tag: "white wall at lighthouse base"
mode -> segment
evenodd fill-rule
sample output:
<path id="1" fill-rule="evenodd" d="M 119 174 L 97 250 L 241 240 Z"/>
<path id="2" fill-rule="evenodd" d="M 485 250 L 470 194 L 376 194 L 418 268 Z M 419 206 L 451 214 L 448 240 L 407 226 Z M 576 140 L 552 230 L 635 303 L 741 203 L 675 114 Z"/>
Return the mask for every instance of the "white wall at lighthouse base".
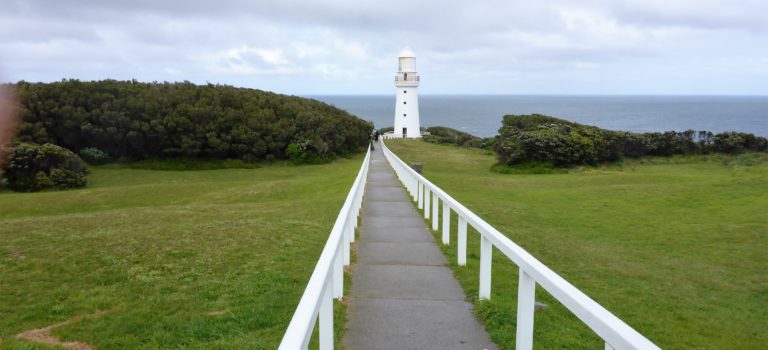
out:
<path id="1" fill-rule="evenodd" d="M 403 128 L 407 128 L 407 133 L 405 137 L 410 138 L 421 138 L 417 88 L 413 87 L 398 87 L 396 95 L 396 104 L 394 120 L 394 135 L 402 137 Z"/>

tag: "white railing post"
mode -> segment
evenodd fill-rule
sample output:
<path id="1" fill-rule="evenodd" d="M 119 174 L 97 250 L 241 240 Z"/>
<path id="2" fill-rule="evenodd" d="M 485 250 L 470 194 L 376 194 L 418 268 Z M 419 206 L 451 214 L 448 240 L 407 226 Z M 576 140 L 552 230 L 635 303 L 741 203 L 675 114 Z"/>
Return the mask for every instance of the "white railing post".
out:
<path id="1" fill-rule="evenodd" d="M 319 314 L 319 346 L 320 350 L 331 350 L 334 348 L 333 311 L 332 283 L 325 283 L 327 285 L 323 294 Z"/>
<path id="2" fill-rule="evenodd" d="M 348 220 L 344 220 L 344 224 L 342 226 L 343 255 L 344 261 L 344 266 L 350 266 L 351 258 L 351 249 L 350 244 L 349 231 L 347 227 L 349 222 Z"/>
<path id="3" fill-rule="evenodd" d="M 349 214 L 347 218 L 348 223 L 347 226 L 349 231 L 349 240 L 350 244 L 355 242 L 355 228 L 357 223 L 357 219 L 356 216 L 351 213 Z"/>
<path id="4" fill-rule="evenodd" d="M 458 215 L 458 252 L 457 257 L 459 266 L 466 266 L 466 258 L 467 236 L 467 223 L 465 217 L 461 215 L 457 214 Z"/>
<path id="5" fill-rule="evenodd" d="M 450 244 L 450 215 L 451 211 L 449 206 L 445 200 L 443 200 L 443 207 L 442 214 L 443 212 L 442 223 L 443 227 L 442 228 L 442 243 L 446 245 Z"/>
<path id="6" fill-rule="evenodd" d="M 439 227 L 438 228 L 439 206 L 439 198 L 437 193 L 433 191 L 432 200 L 432 230 L 437 231 Z"/>
<path id="7" fill-rule="evenodd" d="M 533 345 L 534 309 L 535 311 L 535 288 L 537 282 L 520 267 L 519 274 L 518 301 L 517 314 L 516 345 L 516 350 L 531 350 Z"/>
<path id="8" fill-rule="evenodd" d="M 486 300 L 490 299 L 491 283 L 492 252 L 493 247 L 491 241 L 481 234 L 480 255 L 480 267 L 479 290 L 479 300 Z"/>
<path id="9" fill-rule="evenodd" d="M 417 190 L 418 196 L 418 209 L 423 209 L 424 207 L 424 184 L 420 181 L 419 180 L 418 187 L 418 192 Z"/>
<path id="10" fill-rule="evenodd" d="M 430 191 L 425 185 L 424 194 L 424 203 L 423 214 L 425 219 L 429 219 L 430 217 L 430 208 L 431 210 L 430 204 L 431 195 L 430 197 Z"/>
<path id="11" fill-rule="evenodd" d="M 361 195 L 358 199 L 358 202 L 355 210 L 354 217 L 355 221 L 355 225 L 356 227 L 359 226 L 358 220 L 356 220 L 360 217 L 360 213 L 362 206 L 363 198 Z"/>
<path id="12" fill-rule="evenodd" d="M 334 256 L 333 267 L 334 271 L 333 272 L 334 298 L 339 299 L 343 299 L 343 274 L 344 270 L 343 259 L 343 255 L 342 251 L 344 242 L 340 240 L 339 244 L 341 245 L 337 249 L 337 253 L 335 257 Z"/>

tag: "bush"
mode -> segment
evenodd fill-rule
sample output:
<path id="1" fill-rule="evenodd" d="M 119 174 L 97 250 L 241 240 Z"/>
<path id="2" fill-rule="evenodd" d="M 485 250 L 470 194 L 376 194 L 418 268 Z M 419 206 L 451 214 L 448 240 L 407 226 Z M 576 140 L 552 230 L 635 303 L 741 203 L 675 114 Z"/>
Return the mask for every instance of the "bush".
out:
<path id="1" fill-rule="evenodd" d="M 321 138 L 314 138 L 313 140 L 301 139 L 296 139 L 286 147 L 286 152 L 290 160 L 297 164 L 319 164 L 331 161 L 334 157 L 329 151 L 328 145 Z"/>
<path id="2" fill-rule="evenodd" d="M 752 134 L 736 132 L 726 132 L 714 135 L 713 144 L 714 149 L 718 152 L 734 154 L 746 151 L 759 151 L 763 152 L 768 151 L 768 141 L 764 138 L 756 136 Z"/>
<path id="3" fill-rule="evenodd" d="M 82 149 L 79 153 L 80 157 L 85 161 L 90 164 L 98 165 L 107 163 L 110 159 L 109 155 L 103 151 L 97 148 L 93 147 L 89 147 Z"/>
<path id="4" fill-rule="evenodd" d="M 482 139 L 468 133 L 447 127 L 434 126 L 425 128 L 430 134 L 423 137 L 424 141 L 432 143 L 443 144 L 454 144 L 456 145 L 472 147 L 472 145 L 479 145 Z"/>
<path id="5" fill-rule="evenodd" d="M 37 191 L 51 187 L 62 188 L 71 188 L 84 187 L 87 182 L 87 175 L 89 171 L 84 161 L 72 152 L 62 147 L 51 144 L 38 145 L 25 143 L 21 143 L 11 149 L 8 166 L 3 174 L 9 188 L 15 191 Z"/>
<path id="6" fill-rule="evenodd" d="M 477 148 L 492 149 L 497 137 L 482 138 L 451 128 L 439 126 L 433 126 L 425 128 L 430 134 L 423 137 L 423 141 L 438 144 L 452 144 L 466 147 Z"/>
<path id="7" fill-rule="evenodd" d="M 591 126 L 583 125 L 551 117 L 533 114 L 535 115 L 508 115 L 504 117 L 495 146 L 497 157 L 502 165 L 517 165 L 531 162 L 536 163 L 545 163 L 560 167 L 618 161 L 624 157 L 659 156 L 669 156 L 677 154 L 704 154 L 712 151 L 728 153 L 740 153 L 746 151 L 768 152 L 768 139 L 747 133 L 729 132 L 714 135 L 710 132 L 688 130 L 681 132 L 669 131 L 665 132 L 635 133 L 607 130 Z"/>
<path id="8" fill-rule="evenodd" d="M 18 109 L 23 121 L 19 127 L 19 141 L 38 144 L 51 143 L 73 150 L 99 149 L 113 159 L 135 161 L 147 159 L 196 158 L 205 159 L 238 159 L 248 162 L 289 158 L 287 147 L 295 139 L 310 140 L 312 146 L 306 149 L 308 159 L 326 159 L 366 150 L 373 124 L 323 102 L 294 96 L 287 96 L 259 90 L 221 85 L 196 85 L 188 82 L 172 83 L 146 83 L 108 80 L 87 82 L 64 80 L 51 83 L 36 83 L 20 82 L 12 86 L 18 93 Z M 82 155 L 88 161 L 97 164 L 104 158 L 90 158 L 91 151 Z"/>

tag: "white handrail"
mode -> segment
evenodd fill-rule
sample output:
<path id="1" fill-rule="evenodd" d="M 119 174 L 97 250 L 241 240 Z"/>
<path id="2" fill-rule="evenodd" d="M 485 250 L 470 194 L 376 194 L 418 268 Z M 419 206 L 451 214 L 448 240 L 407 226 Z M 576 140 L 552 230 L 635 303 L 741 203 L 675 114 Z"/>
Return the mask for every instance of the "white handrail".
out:
<path id="1" fill-rule="evenodd" d="M 278 349 L 284 350 L 307 349 L 317 319 L 319 318 L 319 340 L 320 350 L 333 349 L 334 342 L 333 335 L 333 298 L 341 299 L 343 295 L 343 266 L 350 264 L 350 246 L 356 237 L 354 231 L 357 223 L 367 178 L 371 152 L 370 146 L 361 167 L 351 189 L 337 218 L 305 290 Z"/>
<path id="2" fill-rule="evenodd" d="M 429 218 L 430 206 L 430 191 L 432 195 L 432 226 L 435 231 L 438 227 L 438 200 L 442 202 L 444 216 L 450 217 L 450 210 L 456 212 L 459 217 L 458 265 L 466 265 L 466 224 L 471 225 L 481 236 L 479 299 L 490 299 L 492 247 L 497 248 L 520 268 L 516 344 L 517 349 L 531 349 L 533 342 L 533 322 L 535 298 L 535 284 L 539 284 L 605 341 L 605 349 L 660 349 L 660 348 L 550 269 L 504 235 L 402 161 L 381 142 L 382 148 L 387 159 L 406 189 L 410 192 L 420 210 L 423 206 L 425 218 Z M 450 221 L 443 219 L 442 242 L 449 245 Z"/>

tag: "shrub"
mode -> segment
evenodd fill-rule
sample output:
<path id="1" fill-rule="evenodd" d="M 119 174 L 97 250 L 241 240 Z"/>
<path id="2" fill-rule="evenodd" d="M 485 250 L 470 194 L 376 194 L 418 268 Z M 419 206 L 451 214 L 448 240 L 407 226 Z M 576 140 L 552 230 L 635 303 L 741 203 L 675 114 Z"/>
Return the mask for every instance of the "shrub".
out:
<path id="1" fill-rule="evenodd" d="M 21 143 L 11 149 L 8 166 L 3 174 L 9 188 L 15 191 L 37 191 L 47 188 L 55 187 L 60 188 L 69 188 L 84 187 L 87 182 L 87 175 L 89 171 L 84 161 L 72 152 L 62 147 L 51 144 L 36 145 L 36 144 Z"/>
<path id="2" fill-rule="evenodd" d="M 681 132 L 670 131 L 664 132 L 636 133 L 606 130 L 592 126 L 583 125 L 551 117 L 533 114 L 535 115 L 508 115 L 504 117 L 495 146 L 497 157 L 502 165 L 515 165 L 532 162 L 550 164 L 561 167 L 583 164 L 593 164 L 617 161 L 625 157 L 639 157 L 648 155 L 661 156 L 669 156 L 677 154 L 702 154 L 714 151 L 728 153 L 740 153 L 746 151 L 768 152 L 768 139 L 747 133 L 729 132 L 714 135 L 710 132 L 688 130 Z"/>
<path id="3" fill-rule="evenodd" d="M 489 149 L 492 149 L 496 141 L 496 137 L 485 138 L 481 138 L 468 133 L 451 128 L 439 126 L 432 126 L 425 129 L 431 134 L 423 136 L 423 141 L 438 144 L 453 144 L 465 147 Z"/>
<path id="4" fill-rule="evenodd" d="M 329 151 L 328 145 L 320 138 L 314 138 L 313 140 L 309 140 L 301 138 L 297 138 L 286 147 L 286 153 L 291 161 L 292 161 L 296 164 L 317 164 L 329 162 L 335 157 Z"/>
<path id="5" fill-rule="evenodd" d="M 86 147 L 88 148 L 81 149 L 79 153 L 80 157 L 85 161 L 90 164 L 98 165 L 107 163 L 110 159 L 109 155 L 103 151 L 97 148 L 93 147 Z"/>
<path id="6" fill-rule="evenodd" d="M 732 132 L 725 132 L 714 135 L 713 142 L 714 149 L 718 152 L 735 154 L 736 153 L 741 153 L 745 151 L 754 151 L 763 152 L 768 151 L 768 140 L 748 133 Z"/>
<path id="7" fill-rule="evenodd" d="M 480 138 L 465 132 L 446 127 L 436 126 L 425 128 L 430 134 L 423 137 L 424 141 L 432 143 L 443 144 L 452 144 L 471 147 L 480 144 L 481 140 Z"/>
<path id="8" fill-rule="evenodd" d="M 38 144 L 51 143 L 73 150 L 96 148 L 104 152 L 114 159 L 138 160 L 175 158 L 238 159 L 248 162 L 290 158 L 286 153 L 287 146 L 295 139 L 311 140 L 308 157 L 325 159 L 362 151 L 367 147 L 373 124 L 320 101 L 257 90 L 221 85 L 195 85 L 189 82 L 173 83 L 146 83 L 108 80 L 87 82 L 66 80 L 51 83 L 36 83 L 20 82 L 12 86 L 18 93 L 18 107 L 22 121 L 19 127 L 19 141 Z M 83 154 L 88 162 L 95 160 Z"/>

